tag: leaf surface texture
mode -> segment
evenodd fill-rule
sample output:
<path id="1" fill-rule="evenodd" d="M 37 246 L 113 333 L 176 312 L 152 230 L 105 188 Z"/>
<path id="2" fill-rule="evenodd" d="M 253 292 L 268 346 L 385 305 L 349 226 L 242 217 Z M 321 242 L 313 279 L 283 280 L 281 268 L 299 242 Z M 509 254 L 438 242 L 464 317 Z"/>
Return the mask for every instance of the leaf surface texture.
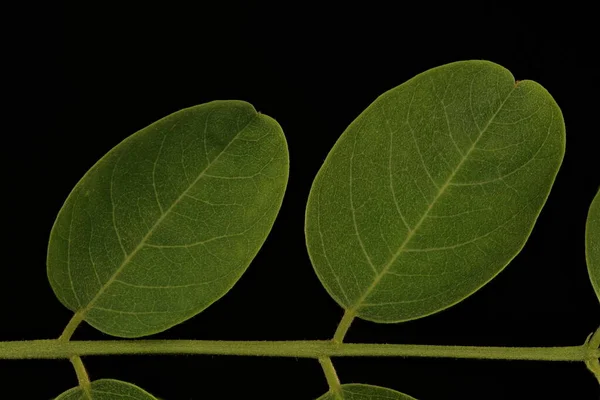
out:
<path id="1" fill-rule="evenodd" d="M 590 279 L 598 298 L 600 301 L 600 190 L 599 190 L 593 200 L 590 208 L 588 214 L 586 226 L 586 258 Z"/>
<path id="2" fill-rule="evenodd" d="M 327 157 L 312 186 L 306 210 L 306 236 L 308 251 L 316 273 L 330 295 L 345 309 L 364 319 L 379 322 L 399 322 L 423 317 L 447 308 L 471 295 L 498 274 L 522 249 L 547 198 L 563 158 L 565 146 L 565 127 L 560 109 L 547 91 L 533 80 L 516 82 L 510 72 L 497 64 L 485 61 L 465 61 L 445 65 L 422 73 L 377 98 L 344 132 Z"/>
<path id="3" fill-rule="evenodd" d="M 89 170 L 72 191 L 59 213 L 50 236 L 47 261 L 49 281 L 56 295 L 66 307 L 81 314 L 89 324 L 108 334 L 124 337 L 138 337 L 160 332 L 197 314 L 229 291 L 249 265 L 266 239 L 281 205 L 288 178 L 288 152 L 283 132 L 275 120 L 257 112 L 250 104 L 240 101 L 214 101 L 174 113 L 133 134 L 110 151 Z"/>

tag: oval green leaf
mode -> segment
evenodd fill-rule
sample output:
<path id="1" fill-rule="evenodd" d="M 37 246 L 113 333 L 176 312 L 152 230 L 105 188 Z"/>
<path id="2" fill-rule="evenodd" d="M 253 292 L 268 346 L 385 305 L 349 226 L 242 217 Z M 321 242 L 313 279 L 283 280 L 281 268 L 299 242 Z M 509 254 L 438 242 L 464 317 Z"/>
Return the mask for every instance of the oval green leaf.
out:
<path id="1" fill-rule="evenodd" d="M 111 379 L 102 379 L 91 382 L 91 399 L 83 393 L 83 390 L 79 387 L 72 388 L 58 396 L 55 400 L 142 400 L 157 400 L 157 398 L 135 385 L 122 381 Z"/>
<path id="2" fill-rule="evenodd" d="M 333 393 L 329 392 L 318 398 L 317 400 L 416 400 L 415 398 L 393 390 L 377 386 L 362 384 L 342 384 L 340 393 Z"/>
<path id="3" fill-rule="evenodd" d="M 119 337 L 138 337 L 160 332 L 197 314 L 225 294 L 241 276 L 266 240 L 282 202 L 288 178 L 288 152 L 283 132 L 275 120 L 257 112 L 250 104 L 240 101 L 215 101 L 176 112 L 135 133 L 111 150 L 90 169 L 74 188 L 59 213 L 51 232 L 47 260 L 47 273 L 53 290 L 62 303 L 100 331 Z"/>
<path id="4" fill-rule="evenodd" d="M 600 301 L 600 190 L 599 190 L 593 200 L 589 210 L 586 225 L 586 258 L 590 280 L 598 298 Z"/>
<path id="5" fill-rule="evenodd" d="M 347 312 L 375 322 L 399 322 L 423 317 L 442 310 L 468 297 L 497 275 L 523 247 L 546 200 L 563 158 L 565 146 L 565 127 L 560 109 L 547 91 L 533 80 L 516 82 L 510 72 L 497 64 L 485 61 L 463 61 L 431 69 L 380 96 L 346 129 L 327 157 L 312 186 L 306 210 L 306 237 L 308 250 L 316 273 L 328 292 Z"/>

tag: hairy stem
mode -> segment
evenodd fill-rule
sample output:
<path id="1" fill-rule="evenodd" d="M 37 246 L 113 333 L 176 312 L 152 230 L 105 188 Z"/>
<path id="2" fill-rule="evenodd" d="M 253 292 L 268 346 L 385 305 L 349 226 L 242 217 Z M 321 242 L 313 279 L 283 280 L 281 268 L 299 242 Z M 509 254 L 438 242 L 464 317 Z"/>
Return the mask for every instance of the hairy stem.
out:
<path id="1" fill-rule="evenodd" d="M 86 370 L 80 357 L 78 356 L 71 356 L 70 360 L 75 369 L 79 384 L 84 396 L 84 399 L 88 400 L 92 400 L 91 389 L 91 384 Z"/>
<path id="2" fill-rule="evenodd" d="M 600 356 L 600 349 L 590 349 L 588 345 L 560 347 L 496 347 L 415 345 L 405 344 L 367 344 L 335 343 L 328 341 L 215 341 L 189 340 L 121 340 L 99 341 L 67 341 L 58 339 L 24 341 L 0 342 L 0 359 L 53 359 L 70 358 L 75 355 L 83 355 L 183 354 L 227 355 L 250 356 L 294 357 L 310 358 L 360 356 L 373 357 L 429 357 L 519 360 L 563 361 L 583 361 Z"/>
<path id="3" fill-rule="evenodd" d="M 325 375 L 327 382 L 329 386 L 329 390 L 334 396 L 335 400 L 342 400 L 341 393 L 341 387 L 340 382 L 334 367 L 330 358 L 328 357 L 321 357 L 317 360 L 319 360 Z"/>
<path id="4" fill-rule="evenodd" d="M 346 310 L 337 328 L 333 338 L 333 343 L 342 343 L 345 336 L 350 327 L 350 326 L 353 321 L 355 316 L 354 312 L 350 311 L 351 310 Z"/>
<path id="5" fill-rule="evenodd" d="M 74 332 L 79 325 L 82 321 L 84 316 L 81 312 L 76 312 L 66 326 L 63 332 L 59 338 L 60 340 L 69 341 L 72 336 Z"/>

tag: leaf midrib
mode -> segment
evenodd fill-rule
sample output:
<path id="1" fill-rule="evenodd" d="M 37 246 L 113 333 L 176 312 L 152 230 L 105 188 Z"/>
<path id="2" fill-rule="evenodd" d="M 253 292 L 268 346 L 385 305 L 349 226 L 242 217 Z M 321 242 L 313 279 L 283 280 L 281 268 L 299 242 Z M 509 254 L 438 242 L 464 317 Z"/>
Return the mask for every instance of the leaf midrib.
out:
<path id="1" fill-rule="evenodd" d="M 219 160 L 219 159 L 237 139 L 248 127 L 253 122 L 258 118 L 260 118 L 260 114 L 256 113 L 247 123 L 231 140 L 212 161 L 207 160 L 208 164 L 199 174 L 197 178 L 193 181 L 157 220 L 130 254 L 125 257 L 121 264 L 113 274 L 100 288 L 98 292 L 83 309 L 76 311 L 82 320 L 93 307 L 93 306 L 110 285 L 116 280 L 125 267 L 141 249 L 145 246 L 146 242 L 166 217 L 185 196 L 191 188 L 192 188 L 204 177 L 207 170 Z"/>
<path id="2" fill-rule="evenodd" d="M 405 239 L 401 244 L 388 263 L 386 263 L 380 273 L 376 275 L 371 285 L 369 285 L 361 297 L 346 312 L 354 316 L 362 304 L 379 283 L 384 276 L 388 273 L 391 267 L 403 252 L 406 246 L 410 241 L 421 225 L 427 218 L 429 213 L 437 202 L 440 197 L 444 194 L 446 189 L 469 156 L 476 147 L 477 144 L 513 93 L 517 86 L 515 85 L 501 103 L 479 134 L 477 138 L 472 144 L 443 185 L 439 189 L 435 197 L 419 220 L 415 225 L 413 229 L 409 231 Z M 474 127 L 478 128 L 476 122 Z"/>

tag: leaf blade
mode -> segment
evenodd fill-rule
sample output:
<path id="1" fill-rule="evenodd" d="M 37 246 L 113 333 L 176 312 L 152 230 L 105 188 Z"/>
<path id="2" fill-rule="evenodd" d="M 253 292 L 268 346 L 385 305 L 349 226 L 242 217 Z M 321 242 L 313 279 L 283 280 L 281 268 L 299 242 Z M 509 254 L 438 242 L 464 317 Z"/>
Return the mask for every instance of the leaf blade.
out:
<path id="1" fill-rule="evenodd" d="M 154 123 L 126 139 L 110 151 L 90 169 L 71 192 L 59 214 L 51 233 L 48 251 L 48 277 L 55 293 L 65 306 L 84 315 L 87 322 L 106 333 L 124 337 L 138 337 L 162 331 L 200 312 L 226 293 L 241 276 L 266 239 L 282 202 L 288 175 L 288 153 L 283 133 L 275 120 L 256 112 L 250 104 L 239 101 L 217 101 L 181 110 Z"/>
<path id="2" fill-rule="evenodd" d="M 600 302 L 600 189 L 596 194 L 590 206 L 586 223 L 586 258 L 590 280 L 597 296 Z"/>
<path id="3" fill-rule="evenodd" d="M 473 293 L 499 273 L 522 248 L 548 195 L 564 154 L 564 124 L 560 110 L 550 95 L 537 83 L 530 81 L 515 83 L 511 73 L 498 65 L 482 61 L 467 61 L 448 64 L 425 72 L 380 96 L 346 129 L 329 154 L 313 183 L 306 210 L 306 233 L 307 247 L 316 273 L 330 295 L 345 309 L 364 319 L 379 322 L 399 322 L 423 317 L 450 307 Z M 511 234 L 510 229 L 518 229 L 515 241 L 497 234 L 498 229 Z M 509 249 L 498 252 L 503 245 Z"/>
<path id="4" fill-rule="evenodd" d="M 120 399 L 127 400 L 157 400 L 156 398 L 144 390 L 135 385 L 122 381 L 111 379 L 102 379 L 91 382 L 91 390 L 92 400 L 116 400 Z M 88 400 L 80 387 L 76 387 L 71 389 L 70 389 L 58 396 L 55 400 Z"/>
<path id="5" fill-rule="evenodd" d="M 317 399 L 318 400 L 415 400 L 415 398 L 394 390 L 378 386 L 363 384 L 343 384 L 341 387 L 341 391 L 336 398 L 336 394 L 328 392 Z"/>

